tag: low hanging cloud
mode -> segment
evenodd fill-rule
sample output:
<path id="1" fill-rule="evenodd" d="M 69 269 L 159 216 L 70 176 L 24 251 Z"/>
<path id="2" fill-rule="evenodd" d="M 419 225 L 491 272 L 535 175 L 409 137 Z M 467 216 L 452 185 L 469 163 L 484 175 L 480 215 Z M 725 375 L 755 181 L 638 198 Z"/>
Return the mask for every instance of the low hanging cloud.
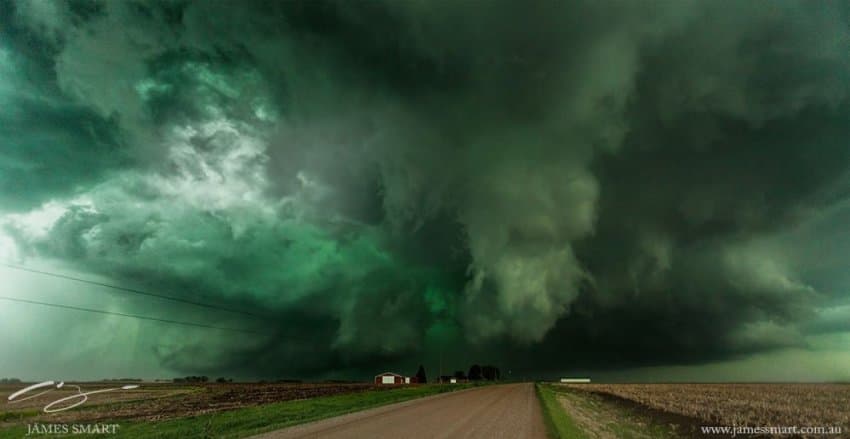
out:
<path id="1" fill-rule="evenodd" d="M 777 349 L 807 347 L 807 336 L 827 330 L 848 301 L 840 252 L 830 252 L 820 267 L 793 254 L 840 234 L 848 166 L 848 9 L 840 2 L 715 5 L 698 1 L 636 6 L 617 2 L 523 5 L 497 1 L 483 9 L 473 4 L 274 2 L 4 2 L 0 19 L 0 130 L 5 134 L 0 153 L 0 256 L 14 263 L 49 263 L 67 270 L 243 309 L 262 310 L 268 320 L 247 322 L 233 315 L 212 318 L 261 330 L 238 344 L 211 334 L 183 340 L 164 328 L 149 332 L 142 341 L 167 371 L 225 371 L 246 376 L 357 374 L 384 365 L 411 366 L 447 349 L 539 371 L 558 371 L 567 364 L 591 368 L 702 363 Z M 149 312 L 172 313 L 167 304 L 148 304 Z M 202 319 L 212 316 L 186 309 L 185 316 Z"/>

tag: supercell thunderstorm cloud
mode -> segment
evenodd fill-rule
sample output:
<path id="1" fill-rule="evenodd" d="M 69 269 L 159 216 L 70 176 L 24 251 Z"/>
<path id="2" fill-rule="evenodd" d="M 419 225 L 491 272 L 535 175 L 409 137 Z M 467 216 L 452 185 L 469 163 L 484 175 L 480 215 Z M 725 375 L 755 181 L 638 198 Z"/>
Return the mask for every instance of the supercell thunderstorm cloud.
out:
<path id="1" fill-rule="evenodd" d="M 850 8 L 845 2 L 432 2 L 0 1 L 0 262 L 205 303 L 237 313 L 137 295 L 0 266 L 1 296 L 252 331 L 206 329 L 0 301 L 0 376 L 94 378 L 117 376 L 227 375 L 248 378 L 366 378 L 390 368 L 462 368 L 474 362 L 493 363 L 516 374 L 554 375 L 579 371 L 626 379 L 711 379 L 720 372 L 742 379 L 850 379 Z"/>

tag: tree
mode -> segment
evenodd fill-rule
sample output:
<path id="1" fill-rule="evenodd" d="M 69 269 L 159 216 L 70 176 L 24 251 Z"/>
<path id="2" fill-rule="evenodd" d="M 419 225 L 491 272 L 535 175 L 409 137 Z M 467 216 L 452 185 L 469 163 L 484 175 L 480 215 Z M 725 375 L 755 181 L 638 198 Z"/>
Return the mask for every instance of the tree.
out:
<path id="1" fill-rule="evenodd" d="M 477 364 L 473 364 L 470 368 L 468 374 L 468 379 L 472 381 L 477 380 L 481 380 L 482 378 L 482 371 L 481 367 Z"/>
<path id="2" fill-rule="evenodd" d="M 492 366 L 486 365 L 482 367 L 482 378 L 486 380 L 492 380 L 494 374 L 494 370 Z"/>
<path id="3" fill-rule="evenodd" d="M 423 365 L 420 365 L 415 375 L 418 383 L 427 383 L 427 379 L 425 371 Z"/>
<path id="4" fill-rule="evenodd" d="M 482 366 L 482 375 L 484 379 L 491 381 L 498 380 L 498 368 L 492 365 Z"/>
<path id="5" fill-rule="evenodd" d="M 454 378 L 455 378 L 459 380 L 464 380 L 467 378 L 463 371 L 459 370 L 454 372 Z"/>

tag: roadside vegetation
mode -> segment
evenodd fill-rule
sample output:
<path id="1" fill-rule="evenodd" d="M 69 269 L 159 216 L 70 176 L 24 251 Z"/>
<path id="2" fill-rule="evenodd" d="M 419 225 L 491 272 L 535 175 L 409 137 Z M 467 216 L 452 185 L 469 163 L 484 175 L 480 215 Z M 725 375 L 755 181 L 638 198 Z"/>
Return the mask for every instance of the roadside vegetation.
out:
<path id="1" fill-rule="evenodd" d="M 144 421 L 110 420 L 97 420 L 98 424 L 120 424 L 118 436 L 124 438 L 174 438 L 197 437 L 240 438 L 308 422 L 417 398 L 474 387 L 474 383 L 459 385 L 424 385 L 404 387 L 388 390 L 371 390 L 360 392 L 265 404 L 251 407 L 185 417 L 156 422 Z M 0 438 L 18 438 L 27 435 L 27 425 L 18 425 L 0 431 Z M 50 437 L 63 437 L 55 434 Z"/>
<path id="2" fill-rule="evenodd" d="M 582 439 L 645 439 L 682 437 L 676 430 L 676 425 L 672 425 L 665 419 L 655 417 L 638 405 L 626 405 L 600 395 L 560 385 L 538 384 L 537 387 L 550 435 L 557 439 L 575 438 Z"/>
<path id="3" fill-rule="evenodd" d="M 558 400 L 558 397 L 552 386 L 547 384 L 538 383 L 535 385 L 537 394 L 540 401 L 548 433 L 554 439 L 568 438 L 573 439 L 583 439 L 587 438 L 572 419 L 566 412 Z"/>

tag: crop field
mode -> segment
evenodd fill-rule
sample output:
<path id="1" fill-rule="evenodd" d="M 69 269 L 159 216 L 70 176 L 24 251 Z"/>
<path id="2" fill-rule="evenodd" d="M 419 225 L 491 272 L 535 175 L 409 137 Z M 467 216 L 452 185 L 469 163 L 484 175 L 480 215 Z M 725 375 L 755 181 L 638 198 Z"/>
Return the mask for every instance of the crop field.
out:
<path id="1" fill-rule="evenodd" d="M 16 404 L 8 404 L 8 396 L 27 385 L 0 385 L 0 438 L 24 436 L 27 432 L 27 425 L 40 424 L 97 424 L 116 423 L 120 425 L 121 437 L 140 437 L 181 438 L 200 434 L 218 437 L 240 437 L 359 410 L 469 387 L 462 385 L 375 386 L 367 383 L 268 383 L 219 383 L 197 384 L 133 383 L 69 383 L 44 395 Z M 118 390 L 92 395 L 86 403 L 70 410 L 53 413 L 43 413 L 44 405 L 79 392 L 74 386 L 80 386 L 82 393 L 111 388 L 119 388 L 124 384 L 140 384 L 140 388 L 129 390 Z"/>
<path id="2" fill-rule="evenodd" d="M 607 394 L 636 402 L 651 408 L 699 419 L 711 425 L 749 425 L 753 426 L 788 425 L 810 426 L 827 425 L 850 426 L 850 385 L 844 384 L 587 384 L 567 386 L 583 391 Z"/>
<path id="3" fill-rule="evenodd" d="M 585 431 L 585 437 L 608 437 L 599 433 L 607 430 L 614 437 L 623 435 L 618 430 L 635 430 L 629 437 L 642 437 L 640 431 L 658 428 L 650 437 L 701 437 L 701 426 L 797 427 L 839 427 L 845 435 L 850 431 L 850 385 L 846 384 L 563 384 L 545 386 L 558 398 L 562 409 L 569 418 L 568 422 Z M 793 437 L 847 437 L 834 434 L 817 436 L 802 434 Z"/>
<path id="4" fill-rule="evenodd" d="M 0 428 L 24 419 L 28 422 L 92 422 L 121 419 L 130 420 L 157 421 L 254 406 L 269 403 L 313 398 L 317 397 L 353 393 L 377 389 L 369 384 L 207 384 L 201 385 L 183 384 L 141 383 L 140 388 L 129 390 L 119 390 L 91 395 L 86 403 L 75 409 L 50 414 L 42 413 L 41 409 L 51 402 L 78 393 L 77 386 L 84 392 L 120 387 L 125 383 L 69 383 L 44 395 L 14 404 L 7 402 L 8 396 L 26 385 L 0 385 L 0 396 L 2 403 L 0 410 Z M 77 401 L 69 401 L 67 405 Z"/>

